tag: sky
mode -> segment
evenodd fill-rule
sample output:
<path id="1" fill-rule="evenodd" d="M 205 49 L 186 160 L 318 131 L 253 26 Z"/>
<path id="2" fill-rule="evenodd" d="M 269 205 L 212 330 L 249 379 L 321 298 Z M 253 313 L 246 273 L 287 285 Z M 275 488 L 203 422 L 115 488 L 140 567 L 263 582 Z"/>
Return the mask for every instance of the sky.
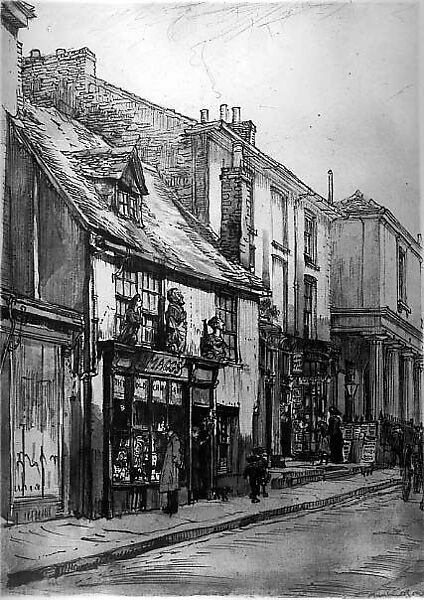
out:
<path id="1" fill-rule="evenodd" d="M 242 119 L 251 119 L 257 126 L 257 146 L 292 170 L 306 183 L 323 195 L 327 196 L 327 170 L 333 169 L 335 199 L 340 200 L 359 190 L 388 208 L 414 236 L 420 231 L 420 205 L 419 38 L 420 17 L 418 3 L 410 2 L 351 2 L 245 2 L 240 4 L 225 2 L 162 3 L 132 2 L 33 2 L 38 17 L 21 34 L 25 55 L 34 47 L 47 54 L 59 48 L 89 47 L 97 56 L 97 76 L 150 100 L 197 119 L 201 108 L 209 108 L 211 119 L 218 119 L 220 103 L 241 107 Z"/>

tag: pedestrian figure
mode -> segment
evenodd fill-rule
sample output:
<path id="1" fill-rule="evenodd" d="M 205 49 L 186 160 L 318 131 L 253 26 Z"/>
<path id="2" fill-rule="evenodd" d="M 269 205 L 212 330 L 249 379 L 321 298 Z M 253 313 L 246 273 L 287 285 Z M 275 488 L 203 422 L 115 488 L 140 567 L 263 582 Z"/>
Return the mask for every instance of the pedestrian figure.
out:
<path id="1" fill-rule="evenodd" d="M 258 447 L 253 450 L 254 455 L 256 455 L 258 460 L 258 472 L 260 489 L 262 489 L 262 497 L 268 497 L 268 494 L 266 490 L 266 487 L 269 481 L 270 477 L 268 470 L 268 455 L 263 447 Z"/>
<path id="2" fill-rule="evenodd" d="M 170 516 L 178 511 L 179 470 L 182 464 L 181 453 L 181 446 L 178 437 L 171 427 L 167 429 L 167 445 L 159 482 L 159 490 L 163 498 L 166 493 L 166 504 L 162 510 Z"/>
<path id="3" fill-rule="evenodd" d="M 253 454 L 247 457 L 247 465 L 244 471 L 244 479 L 248 478 L 251 492 L 250 494 L 251 502 L 256 503 L 260 502 L 259 496 L 260 490 L 260 471 L 258 463 L 258 457 Z"/>
<path id="4" fill-rule="evenodd" d="M 341 418 L 340 413 L 337 408 L 333 406 L 329 410 L 330 414 L 328 426 L 328 432 L 330 444 L 331 461 L 334 463 L 343 463 L 344 459 L 343 458 L 343 436 L 341 428 L 342 422 Z"/>
<path id="5" fill-rule="evenodd" d="M 319 431 L 318 433 L 319 437 L 318 446 L 318 452 L 320 460 L 319 464 L 322 465 L 325 459 L 325 463 L 327 466 L 331 452 L 330 447 L 330 443 L 328 433 L 328 426 L 324 421 L 320 421 L 319 426 Z"/>

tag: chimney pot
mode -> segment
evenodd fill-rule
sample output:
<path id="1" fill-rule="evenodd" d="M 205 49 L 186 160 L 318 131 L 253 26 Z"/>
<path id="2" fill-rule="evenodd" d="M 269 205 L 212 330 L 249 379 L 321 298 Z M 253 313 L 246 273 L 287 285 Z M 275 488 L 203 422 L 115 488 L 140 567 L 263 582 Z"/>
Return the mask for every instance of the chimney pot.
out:
<path id="1" fill-rule="evenodd" d="M 418 244 L 420 244 L 421 246 L 422 242 L 422 235 L 423 234 L 419 233 L 417 235 L 417 240 Z"/>
<path id="2" fill-rule="evenodd" d="M 201 109 L 200 112 L 200 121 L 201 123 L 205 123 L 209 122 L 209 110 L 207 109 Z"/>
<path id="3" fill-rule="evenodd" d="M 239 107 L 232 107 L 232 122 L 233 124 L 240 123 L 241 119 L 241 108 Z"/>
<path id="4" fill-rule="evenodd" d="M 328 202 L 329 204 L 333 204 L 334 200 L 334 179 L 333 172 L 330 168 L 330 170 L 328 170 Z"/>
<path id="5" fill-rule="evenodd" d="M 226 104 L 222 104 L 220 107 L 220 120 L 227 121 L 228 115 L 228 105 Z"/>
<path id="6" fill-rule="evenodd" d="M 58 48 L 57 50 L 56 48 L 56 56 L 59 57 L 64 56 L 66 53 L 66 49 L 62 48 Z"/>
<path id="7" fill-rule="evenodd" d="M 40 58 L 41 56 L 40 50 L 38 49 L 32 49 L 30 52 L 30 58 L 34 59 L 35 58 Z"/>

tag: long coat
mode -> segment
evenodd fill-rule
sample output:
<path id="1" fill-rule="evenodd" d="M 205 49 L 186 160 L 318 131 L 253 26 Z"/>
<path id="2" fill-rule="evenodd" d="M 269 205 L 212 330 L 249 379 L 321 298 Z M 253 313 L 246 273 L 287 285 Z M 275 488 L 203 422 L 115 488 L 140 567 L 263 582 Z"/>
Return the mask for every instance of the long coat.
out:
<path id="1" fill-rule="evenodd" d="M 160 493 L 175 491 L 179 489 L 179 468 L 181 465 L 181 444 L 176 434 L 172 434 L 168 441 L 161 473 L 160 478 L 159 487 Z"/>

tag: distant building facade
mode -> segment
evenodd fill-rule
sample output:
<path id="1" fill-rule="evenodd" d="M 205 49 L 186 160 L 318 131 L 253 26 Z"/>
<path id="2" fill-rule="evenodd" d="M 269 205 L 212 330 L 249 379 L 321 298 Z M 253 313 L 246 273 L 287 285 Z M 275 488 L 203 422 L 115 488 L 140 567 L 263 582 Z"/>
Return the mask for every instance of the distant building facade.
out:
<path id="1" fill-rule="evenodd" d="M 417 423 L 423 422 L 422 385 L 423 352 L 422 287 L 422 246 L 399 222 L 390 211 L 358 192 L 337 204 L 343 214 L 332 223 L 332 296 L 331 300 L 332 336 L 341 349 L 339 384 L 339 404 L 349 420 L 376 420 L 382 414 Z"/>

